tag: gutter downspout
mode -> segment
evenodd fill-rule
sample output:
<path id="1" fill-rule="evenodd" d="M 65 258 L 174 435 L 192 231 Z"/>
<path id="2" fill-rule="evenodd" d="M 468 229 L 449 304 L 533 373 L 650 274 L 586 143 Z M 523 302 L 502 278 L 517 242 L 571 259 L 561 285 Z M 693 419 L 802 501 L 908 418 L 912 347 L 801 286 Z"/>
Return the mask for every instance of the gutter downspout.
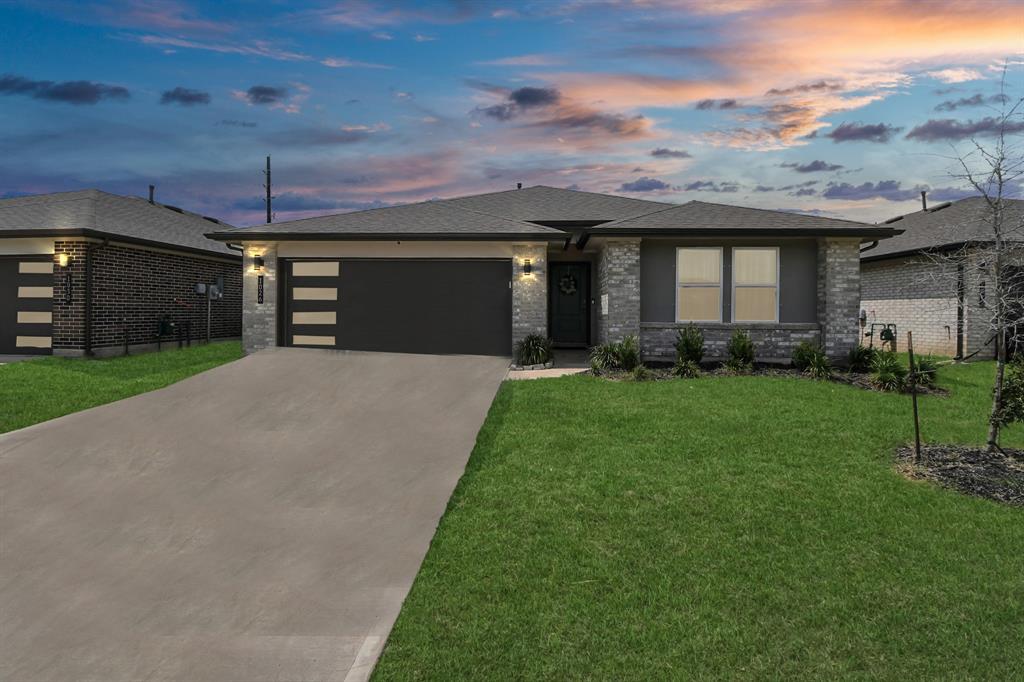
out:
<path id="1" fill-rule="evenodd" d="M 877 247 L 879 243 L 879 240 L 875 240 L 864 247 L 860 248 L 860 254 L 871 250 Z"/>

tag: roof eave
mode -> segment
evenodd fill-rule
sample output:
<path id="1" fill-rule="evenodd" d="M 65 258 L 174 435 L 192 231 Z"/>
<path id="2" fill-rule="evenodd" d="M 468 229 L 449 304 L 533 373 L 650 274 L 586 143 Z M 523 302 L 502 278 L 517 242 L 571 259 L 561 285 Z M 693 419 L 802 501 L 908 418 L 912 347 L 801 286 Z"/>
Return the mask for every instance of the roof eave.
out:
<path id="1" fill-rule="evenodd" d="M 563 241 L 568 233 L 440 233 L 341 233 L 335 232 L 311 233 L 281 232 L 214 232 L 205 234 L 208 238 L 224 242 L 265 241 L 525 241 Z"/>
<path id="2" fill-rule="evenodd" d="M 615 236 L 697 236 L 704 237 L 708 236 L 727 237 L 739 236 L 743 237 L 758 236 L 764 237 L 785 236 L 800 236 L 805 237 L 834 236 L 857 237 L 874 239 L 891 237 L 901 234 L 903 230 L 884 228 L 865 227 L 865 228 L 702 228 L 662 228 L 640 229 L 593 229 L 587 231 L 591 237 Z"/>
<path id="3" fill-rule="evenodd" d="M 82 237 L 108 240 L 168 250 L 200 254 L 205 256 L 226 258 L 236 260 L 241 258 L 240 254 L 229 253 L 184 245 L 175 244 L 87 228 L 53 228 L 45 229 L 0 230 L 0 238 L 41 237 Z"/>

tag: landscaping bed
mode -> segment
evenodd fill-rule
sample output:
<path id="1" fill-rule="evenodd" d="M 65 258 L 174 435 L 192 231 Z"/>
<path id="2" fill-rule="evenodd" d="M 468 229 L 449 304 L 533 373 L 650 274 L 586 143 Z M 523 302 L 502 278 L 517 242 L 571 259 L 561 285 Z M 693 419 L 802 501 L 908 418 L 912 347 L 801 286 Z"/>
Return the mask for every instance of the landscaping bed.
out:
<path id="1" fill-rule="evenodd" d="M 1011 449 L 990 453 L 983 449 L 965 446 L 937 445 L 922 445 L 920 458 L 916 463 L 912 446 L 901 448 L 897 451 L 897 459 L 903 472 L 911 478 L 927 480 L 969 495 L 990 499 L 1015 506 L 1024 506 L 1024 451 Z"/>

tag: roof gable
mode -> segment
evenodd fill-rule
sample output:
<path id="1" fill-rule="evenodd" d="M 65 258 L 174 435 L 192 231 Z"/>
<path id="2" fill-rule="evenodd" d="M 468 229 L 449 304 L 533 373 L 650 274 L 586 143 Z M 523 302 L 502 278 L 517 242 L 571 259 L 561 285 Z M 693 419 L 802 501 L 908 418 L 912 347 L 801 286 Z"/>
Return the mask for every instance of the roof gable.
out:
<path id="1" fill-rule="evenodd" d="M 238 257 L 238 253 L 225 245 L 206 237 L 204 233 L 224 224 L 181 209 L 147 201 L 141 198 L 116 195 L 93 189 L 19 197 L 0 200 L 0 236 L 49 236 L 64 233 L 72 234 L 88 231 L 100 236 L 121 237 L 171 248 L 175 247 Z"/>
<path id="2" fill-rule="evenodd" d="M 987 241 L 992 239 L 992 230 L 988 221 L 989 209 L 984 197 L 977 196 L 937 205 L 931 208 L 887 220 L 884 225 L 903 230 L 901 234 L 885 241 L 863 255 L 864 260 L 874 260 L 886 257 L 913 253 L 925 250 L 956 246 L 973 241 Z M 1017 229 L 1009 233 L 1007 238 L 1024 241 L 1024 199 L 1005 199 L 1004 223 L 1016 225 Z"/>

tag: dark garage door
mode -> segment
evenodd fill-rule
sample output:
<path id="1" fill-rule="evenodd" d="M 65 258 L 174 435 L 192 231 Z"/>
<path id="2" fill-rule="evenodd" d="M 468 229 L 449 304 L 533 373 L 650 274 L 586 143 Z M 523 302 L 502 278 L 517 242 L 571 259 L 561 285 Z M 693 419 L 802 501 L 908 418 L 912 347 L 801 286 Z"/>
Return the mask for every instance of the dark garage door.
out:
<path id="1" fill-rule="evenodd" d="M 511 355 L 511 260 L 372 259 L 287 261 L 285 287 L 285 345 L 325 347 L 352 350 L 442 354 Z"/>
<path id="2" fill-rule="evenodd" d="M 0 354 L 50 354 L 52 345 L 52 305 L 54 278 L 52 256 L 2 256 L 0 260 Z"/>

